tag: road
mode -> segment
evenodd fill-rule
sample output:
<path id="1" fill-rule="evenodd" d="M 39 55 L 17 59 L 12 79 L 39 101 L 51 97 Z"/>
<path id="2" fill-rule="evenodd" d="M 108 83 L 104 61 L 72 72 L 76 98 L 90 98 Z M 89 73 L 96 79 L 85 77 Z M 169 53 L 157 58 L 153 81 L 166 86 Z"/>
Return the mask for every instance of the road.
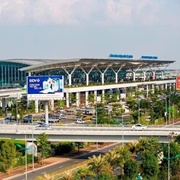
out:
<path id="1" fill-rule="evenodd" d="M 117 144 L 110 145 L 112 146 L 105 147 L 96 151 L 91 152 L 81 156 L 72 158 L 72 159 L 65 162 L 63 162 L 47 167 L 45 167 L 41 169 L 31 172 L 27 173 L 28 180 L 32 180 L 37 178 L 38 177 L 44 175 L 46 173 L 51 173 L 57 171 L 61 169 L 61 170 L 68 167 L 84 161 L 88 159 L 88 157 L 90 157 L 94 155 L 98 156 L 99 154 L 103 154 L 107 152 L 111 149 L 115 148 L 116 146 L 121 145 L 116 143 Z M 25 174 L 24 174 L 17 177 L 8 178 L 8 179 L 15 180 L 25 180 Z"/>

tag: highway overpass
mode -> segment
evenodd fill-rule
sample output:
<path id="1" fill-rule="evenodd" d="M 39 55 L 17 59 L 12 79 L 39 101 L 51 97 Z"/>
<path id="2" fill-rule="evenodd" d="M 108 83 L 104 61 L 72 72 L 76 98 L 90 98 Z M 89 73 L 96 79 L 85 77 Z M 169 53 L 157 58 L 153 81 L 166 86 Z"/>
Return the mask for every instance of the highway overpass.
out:
<path id="1" fill-rule="evenodd" d="M 73 127 L 67 126 L 54 127 L 53 129 L 47 130 L 35 130 L 35 127 L 31 125 L 1 125 L 0 130 L 0 136 L 1 138 L 5 138 L 20 139 L 30 141 L 36 141 L 37 136 L 43 132 L 47 134 L 50 142 L 63 142 L 61 141 L 69 142 L 129 142 L 133 140 L 137 140 L 141 137 L 158 137 L 160 141 L 164 142 L 168 142 L 171 140 L 169 136 L 169 134 L 173 132 L 177 135 L 179 135 L 180 133 L 180 127 L 150 127 L 146 130 L 139 131 L 135 131 L 128 127 L 91 127 L 77 126 Z"/>

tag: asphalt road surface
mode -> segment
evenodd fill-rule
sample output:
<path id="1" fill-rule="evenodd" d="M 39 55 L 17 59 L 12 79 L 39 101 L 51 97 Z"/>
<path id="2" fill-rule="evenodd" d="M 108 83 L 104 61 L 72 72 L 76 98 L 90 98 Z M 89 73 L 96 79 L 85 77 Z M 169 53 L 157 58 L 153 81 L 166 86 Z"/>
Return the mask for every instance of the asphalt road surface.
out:
<path id="1" fill-rule="evenodd" d="M 31 172 L 27 173 L 27 176 L 28 180 L 32 180 L 38 178 L 36 177 L 42 176 L 46 173 L 51 173 L 61 169 L 68 168 L 66 167 L 71 166 L 84 161 L 88 159 L 88 157 L 90 157 L 94 155 L 98 156 L 99 154 L 103 154 L 107 152 L 111 149 L 115 148 L 116 146 L 121 145 L 116 143 L 117 144 L 110 145 L 112 146 L 105 147 L 96 151 L 91 152 L 84 155 L 80 155 L 82 156 L 72 158 L 72 159 L 65 162 L 63 162 L 47 167 L 45 167 L 41 169 Z M 21 175 L 17 177 L 13 177 L 8 179 L 15 180 L 25 180 L 25 174 Z"/>

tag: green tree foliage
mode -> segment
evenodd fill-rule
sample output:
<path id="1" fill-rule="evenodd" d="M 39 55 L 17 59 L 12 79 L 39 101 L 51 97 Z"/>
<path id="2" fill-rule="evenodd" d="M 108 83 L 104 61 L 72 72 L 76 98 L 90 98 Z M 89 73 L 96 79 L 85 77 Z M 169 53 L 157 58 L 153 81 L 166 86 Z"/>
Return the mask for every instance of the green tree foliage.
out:
<path id="1" fill-rule="evenodd" d="M 0 160 L 3 164 L 4 166 L 4 170 L 6 171 L 10 170 L 13 166 L 15 161 L 16 155 L 16 148 L 13 141 L 11 140 L 6 140 L 2 145 L 0 151 Z"/>
<path id="2" fill-rule="evenodd" d="M 37 140 L 38 151 L 40 152 L 40 157 L 44 159 L 45 158 L 49 157 L 50 156 L 50 152 L 51 148 L 50 143 L 48 140 L 48 136 L 44 133 L 43 133 L 39 135 L 38 136 L 36 140 Z"/>
<path id="3" fill-rule="evenodd" d="M 171 143 L 165 146 L 163 151 L 164 153 L 164 159 L 162 163 L 161 169 L 165 171 L 167 171 L 168 163 L 168 157 L 171 157 L 170 158 L 169 160 L 170 162 L 170 168 L 171 174 L 172 176 L 176 175 L 179 171 L 180 167 L 180 160 L 179 156 L 178 158 L 175 158 L 177 154 L 178 156 L 180 153 L 180 147 L 178 143 L 176 142 L 171 142 Z M 169 154 L 168 153 L 170 154 L 170 156 L 167 155 Z"/>
<path id="4" fill-rule="evenodd" d="M 130 160 L 127 161 L 124 165 L 124 174 L 126 178 L 130 180 L 135 179 L 135 177 L 136 177 L 138 173 L 139 163 L 135 161 L 130 159 Z"/>
<path id="5" fill-rule="evenodd" d="M 125 146 L 129 149 L 128 150 L 132 153 L 132 159 L 136 160 L 135 159 L 135 158 L 139 149 L 139 141 L 135 140 L 132 141 Z"/>
<path id="6" fill-rule="evenodd" d="M 71 152 L 72 151 L 76 148 L 75 147 L 74 143 L 70 142 L 59 142 L 61 143 L 53 144 L 51 146 L 54 150 L 54 155 L 60 155 Z"/>
<path id="7" fill-rule="evenodd" d="M 82 166 L 84 167 L 80 167 L 77 171 L 77 173 L 76 171 L 74 177 L 75 175 L 75 179 L 78 179 L 85 180 L 86 177 L 90 178 L 90 177 L 93 178 L 91 177 L 95 177 L 96 174 L 92 171 L 90 170 L 88 166 Z"/>
<path id="8" fill-rule="evenodd" d="M 97 106 L 96 110 L 97 112 L 97 123 L 100 124 L 112 124 L 113 122 L 114 121 L 110 120 L 109 116 L 105 109 L 105 107 L 103 103 L 97 103 L 96 107 Z"/>
<path id="9" fill-rule="evenodd" d="M 139 152 L 148 151 L 155 154 L 159 153 L 162 149 L 162 147 L 160 143 L 159 144 L 159 139 L 157 138 L 151 137 L 153 138 L 141 137 L 139 140 L 139 145 L 138 143 L 139 148 Z"/>
<path id="10" fill-rule="evenodd" d="M 157 156 L 156 156 L 151 152 L 147 151 L 144 151 L 142 154 L 141 160 L 142 158 L 142 163 L 141 165 L 143 173 L 143 177 L 147 178 L 148 179 L 156 180 L 158 175 L 159 169 L 158 165 L 158 161 Z"/>
<path id="11" fill-rule="evenodd" d="M 180 135 L 177 135 L 175 139 L 175 143 L 176 141 L 180 146 Z"/>
<path id="12" fill-rule="evenodd" d="M 122 115 L 123 114 L 125 110 L 123 109 L 121 104 L 119 103 L 113 103 L 112 106 L 111 116 L 114 117 L 118 117 Z"/>
<path id="13" fill-rule="evenodd" d="M 112 150 L 110 151 L 109 152 L 105 154 L 106 161 L 110 163 L 111 167 L 113 168 L 118 165 L 118 161 L 119 155 L 116 151 Z"/>
<path id="14" fill-rule="evenodd" d="M 127 147 L 123 146 L 117 146 L 115 150 L 118 155 L 119 155 L 117 161 L 118 161 L 118 165 L 120 168 L 120 174 L 123 175 L 124 169 L 124 165 L 131 157 L 131 155 Z"/>
<path id="15" fill-rule="evenodd" d="M 93 156 L 89 158 L 90 162 L 88 164 L 90 168 L 90 170 L 91 170 L 97 174 L 98 175 L 100 175 L 102 172 L 102 170 L 106 161 L 105 157 L 100 154 L 101 155 L 97 156 L 93 155 Z"/>
<path id="16" fill-rule="evenodd" d="M 95 97 L 94 93 L 90 93 L 88 97 L 88 101 L 92 104 L 94 104 L 95 98 Z"/>

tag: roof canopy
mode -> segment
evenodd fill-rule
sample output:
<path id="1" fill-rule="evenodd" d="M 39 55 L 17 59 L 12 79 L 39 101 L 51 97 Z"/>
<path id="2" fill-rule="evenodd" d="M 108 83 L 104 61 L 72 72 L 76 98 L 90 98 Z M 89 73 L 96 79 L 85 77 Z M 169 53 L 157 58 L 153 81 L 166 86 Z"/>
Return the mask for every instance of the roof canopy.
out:
<path id="1" fill-rule="evenodd" d="M 113 69 L 116 68 L 120 68 L 125 70 L 136 69 L 143 68 L 141 69 L 147 68 L 151 68 L 167 66 L 170 64 L 175 62 L 175 61 L 155 60 L 142 60 L 118 59 L 114 59 L 106 58 L 108 59 L 92 58 L 82 58 L 80 59 L 69 59 L 53 60 L 51 59 L 47 60 L 47 59 L 42 62 L 38 64 L 29 66 L 21 69 L 21 71 L 25 71 L 36 72 L 47 70 L 58 69 L 64 68 L 67 69 L 71 69 L 75 67 L 80 67 L 84 69 L 89 69 L 92 67 L 103 68 L 112 67 Z"/>

